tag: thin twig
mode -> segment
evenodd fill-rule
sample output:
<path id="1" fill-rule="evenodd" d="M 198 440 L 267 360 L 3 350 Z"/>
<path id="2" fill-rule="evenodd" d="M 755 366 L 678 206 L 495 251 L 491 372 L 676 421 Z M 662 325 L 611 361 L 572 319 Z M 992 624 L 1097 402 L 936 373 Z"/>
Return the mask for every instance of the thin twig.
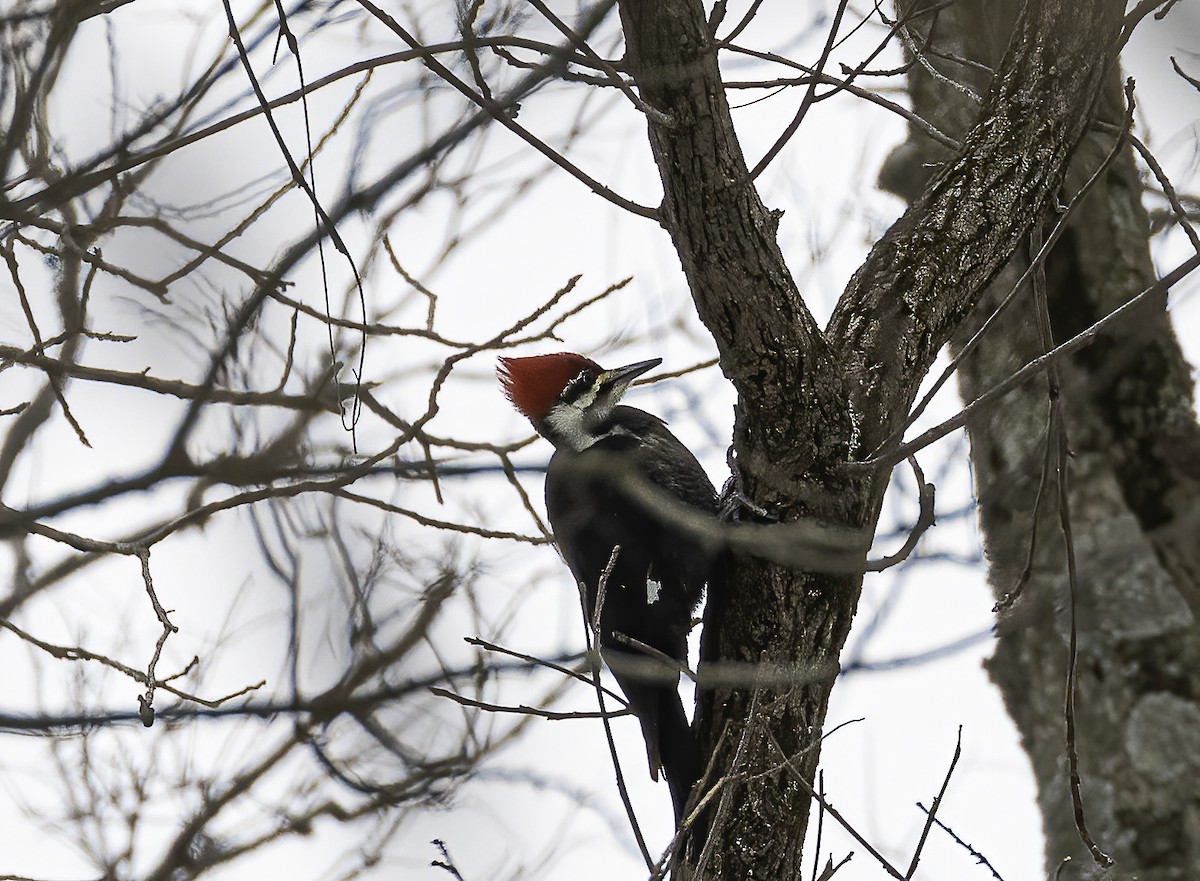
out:
<path id="1" fill-rule="evenodd" d="M 822 74 L 831 52 L 846 9 L 848 5 L 848 0 L 839 0 L 827 38 L 816 66 L 813 71 L 813 78 L 806 90 L 797 112 L 786 128 L 749 173 L 749 178 L 752 182 L 760 175 L 798 130 L 814 101 L 818 79 Z"/>
<path id="2" fill-rule="evenodd" d="M 939 819 L 934 819 L 935 824 L 949 835 L 953 841 L 965 849 L 975 859 L 977 863 L 987 868 L 997 881 L 1005 881 L 986 857 L 958 835 L 948 826 Z M 917 807 L 922 811 L 928 814 L 929 810 L 918 801 Z"/>
<path id="3" fill-rule="evenodd" d="M 1082 798 L 1078 756 L 1076 746 L 1076 721 L 1075 696 L 1078 672 L 1077 608 L 1078 596 L 1078 577 L 1073 537 L 1070 519 L 1068 472 L 1069 453 L 1065 430 L 1059 430 L 1058 438 L 1059 494 L 1060 521 L 1067 557 L 1069 596 L 1069 644 L 1068 667 L 1064 706 L 1066 725 L 1066 744 L 1072 804 L 1077 832 L 1098 866 L 1106 868 L 1114 864 L 1112 857 L 1100 848 L 1087 829 Z"/>
<path id="4" fill-rule="evenodd" d="M 824 773 L 822 768 L 817 774 L 817 790 L 819 795 L 816 838 L 813 851 L 814 855 L 812 875 L 812 881 L 817 881 L 823 833 L 824 811 Z"/>
<path id="5" fill-rule="evenodd" d="M 962 724 L 958 728 L 956 747 L 950 764 L 938 794 L 935 798 L 931 807 L 927 814 L 926 822 L 913 855 L 908 871 L 905 876 L 906 880 L 911 879 L 915 874 L 921 854 L 926 843 L 929 832 L 936 818 L 936 814 L 944 796 L 953 773 L 961 755 Z"/>
<path id="6" fill-rule="evenodd" d="M 59 660 L 94 662 L 118 672 L 141 685 L 147 685 L 146 673 L 114 659 L 79 646 L 64 646 L 41 640 L 4 618 L 0 618 L 0 627 L 40 650 Z M 81 713 L 60 717 L 41 717 L 41 725 L 34 718 L 5 715 L 0 725 L 3 730 L 40 730 L 47 731 L 84 726 L 100 726 L 141 717 L 127 711 L 108 713 Z M 215 699 L 207 699 L 181 690 L 168 683 L 182 674 L 177 673 L 157 681 L 156 686 L 186 701 L 214 710 L 230 700 L 261 688 L 266 684 L 264 680 Z M 254 715 L 242 707 L 219 714 Z M 171 718 L 183 718 L 189 713 L 176 707 L 171 713 Z M 202 715 L 198 711 L 192 715 Z"/>
<path id="7" fill-rule="evenodd" d="M 1174 56 L 1169 56 L 1173 67 L 1177 74 L 1198 91 L 1200 91 L 1200 80 L 1186 73 L 1180 66 Z"/>
<path id="8" fill-rule="evenodd" d="M 832 861 L 832 856 L 829 857 L 826 867 L 821 873 L 820 877 L 815 879 L 815 881 L 830 881 L 837 872 L 850 861 L 855 852 L 849 851 L 844 858 L 835 865 Z"/>
<path id="9" fill-rule="evenodd" d="M 716 772 L 717 759 L 728 737 L 731 723 L 727 720 L 708 758 L 702 775 L 694 785 L 684 806 L 684 816 L 679 823 L 670 843 L 664 851 L 648 881 L 661 881 L 669 870 L 686 834 L 697 822 L 708 804 L 731 778 L 727 776 L 711 783 L 713 776 Z"/>
<path id="10" fill-rule="evenodd" d="M 478 43 L 478 36 L 475 31 L 475 26 L 478 15 L 484 4 L 484 0 L 471 0 L 470 7 L 462 14 L 460 4 L 460 17 L 459 30 L 463 38 L 464 45 L 463 53 L 466 57 L 476 85 L 483 99 L 489 102 L 494 102 L 494 96 L 484 74 L 479 60 Z"/>
<path id="11" fill-rule="evenodd" d="M 909 32 L 909 25 L 902 25 L 899 31 L 902 40 L 916 61 L 935 80 L 963 94 L 971 103 L 977 107 L 983 104 L 981 96 L 968 86 L 953 79 L 940 72 L 928 59 L 924 50 L 919 48 Z M 932 36 L 932 25 L 931 27 L 930 40 Z"/>
<path id="12" fill-rule="evenodd" d="M 1141 156 L 1157 180 L 1175 215 L 1178 224 L 1187 236 L 1193 247 L 1196 251 L 1200 252 L 1200 236 L 1189 221 L 1187 212 L 1180 203 L 1179 198 L 1171 182 L 1154 155 L 1142 141 L 1130 133 L 1129 138 L 1131 143 Z"/>
<path id="13" fill-rule="evenodd" d="M 1043 506 L 1049 495 L 1046 491 L 1055 465 L 1056 447 L 1054 440 L 1055 410 L 1060 381 L 1057 365 L 1052 365 L 1046 372 L 1048 395 L 1047 422 L 1045 431 L 1042 469 L 1032 511 L 1029 541 L 1025 564 L 1014 588 L 999 599 L 993 608 L 994 613 L 1006 611 L 1021 595 L 1032 578 Z M 1044 269 L 1040 268 L 1033 274 L 1033 286 L 1041 350 L 1044 354 L 1052 345 L 1052 334 L 1049 321 Z M 1036 253 L 1042 250 L 1041 226 L 1035 224 L 1030 233 L 1030 253 Z"/>
<path id="14" fill-rule="evenodd" d="M 646 103 L 611 64 L 596 53 L 587 41 L 572 29 L 541 0 L 526 0 L 536 9 L 584 56 L 607 75 L 637 109 L 656 125 L 669 128 L 674 126 L 674 120 L 668 115 Z"/>
<path id="15" fill-rule="evenodd" d="M 316 158 L 313 143 L 308 99 L 306 94 L 301 101 L 305 140 L 310 201 L 314 210 L 314 227 L 320 231 L 323 219 L 329 227 L 333 222 L 325 215 L 317 195 Z M 351 448 L 357 453 L 357 440 L 356 427 L 361 415 L 362 406 L 359 394 L 364 378 L 367 335 L 364 330 L 360 336 L 353 397 L 349 407 L 339 409 L 344 429 L 351 433 Z M 286 41 L 290 52 L 295 60 L 299 84 L 302 90 L 306 84 L 299 42 L 289 27 L 282 0 L 274 0 L 279 22 L 279 34 L 276 45 L 276 52 L 280 42 Z M 343 247 L 342 252 L 352 272 L 363 323 L 368 323 L 366 297 L 357 263 Z M 326 315 L 332 315 L 328 277 L 323 238 L 317 238 L 317 248 Z M 330 363 L 336 363 L 338 359 L 332 327 L 327 325 Z M 337 399 L 340 404 L 343 400 L 339 377 L 335 371 L 332 380 L 338 392 Z M 261 106 L 267 103 L 265 96 L 256 86 L 255 91 Z M 268 121 L 274 127 L 270 110 L 264 110 Z M 288 159 L 294 174 L 299 171 L 294 162 Z M 252 80 L 254 75 L 249 69 L 248 59 L 243 59 Z M 336 247 L 337 243 L 335 232 L 330 236 Z M 281 148 L 286 149 L 280 141 Z"/>
<path id="16" fill-rule="evenodd" d="M 729 767 L 713 787 L 705 795 L 693 813 L 697 816 L 700 811 L 719 791 L 720 795 L 696 867 L 696 877 L 703 878 L 705 868 L 714 848 L 719 831 L 724 825 L 732 808 L 730 803 L 733 793 L 732 783 L 740 777 L 744 757 L 758 718 L 757 709 L 761 691 L 760 687 L 752 686 L 750 690 L 750 700 L 736 748 L 732 757 Z"/>
<path id="17" fill-rule="evenodd" d="M 697 674 L 689 668 L 685 662 L 672 657 L 664 652 L 637 639 L 615 630 L 612 635 L 615 641 L 625 644 L 666 665 L 695 682 L 697 678 Z M 658 670 L 658 665 L 654 664 L 654 669 Z"/>
<path id="18" fill-rule="evenodd" d="M 430 693 L 451 700 L 461 705 L 489 712 L 531 716 L 535 716 L 554 721 L 581 719 L 612 718 L 629 715 L 631 711 L 626 708 L 610 712 L 606 711 L 554 711 L 523 705 L 516 706 L 496 704 L 468 697 L 441 687 L 431 687 Z"/>
<path id="19" fill-rule="evenodd" d="M 741 33 L 753 20 L 764 0 L 752 0 L 748 10 L 725 38 L 724 41 L 731 41 L 737 38 Z M 715 34 L 715 30 L 725 13 L 725 4 L 722 0 L 720 7 L 720 15 L 716 15 L 718 9 L 714 9 L 714 16 L 710 23 L 710 31 Z"/>
<path id="20" fill-rule="evenodd" d="M 895 553 L 882 558 L 867 560 L 866 571 L 877 572 L 899 564 L 909 557 L 916 547 L 924 533 L 935 524 L 935 486 L 925 481 L 924 474 L 915 457 L 910 455 L 907 459 L 914 472 L 918 487 L 919 515 L 902 548 Z"/>
<path id="21" fill-rule="evenodd" d="M 463 877 L 453 862 L 449 854 L 446 844 L 440 839 L 435 839 L 431 842 L 438 849 L 442 856 L 442 860 L 432 860 L 430 864 L 433 867 L 440 868 L 446 871 L 457 881 L 464 881 Z"/>
<path id="22" fill-rule="evenodd" d="M 875 858 L 888 874 L 900 881 L 906 881 L 905 877 L 851 824 L 821 795 L 811 785 L 804 777 L 803 773 L 796 767 L 770 731 L 765 732 L 782 758 L 784 767 L 792 772 L 793 777 L 811 798 L 815 800 L 857 841 Z"/>
<path id="23" fill-rule="evenodd" d="M 272 406 L 303 411 L 323 411 L 336 412 L 336 408 L 321 396 L 312 394 L 300 395 L 283 394 L 279 389 L 266 392 L 227 389 L 194 385 L 186 382 L 155 377 L 145 373 L 93 367 L 66 360 L 58 359 L 14 346 L 0 345 L 0 360 L 41 370 L 51 377 L 69 377 L 85 381 L 106 383 L 149 391 L 157 394 L 188 400 L 199 400 L 243 406 Z"/>
<path id="24" fill-rule="evenodd" d="M 12 242 L 6 242 L 0 250 L 6 262 L 29 328 L 35 343 L 35 348 L 39 353 L 43 350 L 44 344 L 21 278 Z M 53 391 L 67 421 L 75 432 L 78 439 L 85 447 L 92 447 L 83 429 L 74 416 L 68 404 L 60 378 L 47 371 L 47 382 Z"/>
<path id="25" fill-rule="evenodd" d="M 487 651 L 512 657 L 523 661 L 535 666 L 541 666 L 582 682 L 590 688 L 595 686 L 595 679 L 580 672 L 551 661 L 509 649 L 476 637 L 465 637 L 464 642 L 482 648 Z M 604 687 L 604 693 L 625 706 L 626 702 L 622 696 Z"/>
<path id="26" fill-rule="evenodd" d="M 1077 832 L 1098 865 L 1105 868 L 1113 864 L 1112 858 L 1099 847 L 1088 830 L 1082 798 L 1076 741 L 1075 693 L 1078 669 L 1077 630 L 1078 577 L 1071 522 L 1069 490 L 1069 465 L 1070 459 L 1064 402 L 1061 392 L 1061 379 L 1058 364 L 1053 362 L 1048 368 L 1046 376 L 1050 410 L 1050 419 L 1046 440 L 1047 446 L 1053 449 L 1059 508 L 1059 519 L 1065 547 L 1069 594 L 1068 614 L 1069 624 L 1069 648 L 1064 706 L 1066 746 L 1073 813 Z M 1053 342 L 1044 267 L 1039 266 L 1034 275 L 1034 293 L 1038 331 L 1042 348 L 1049 349 Z M 1040 231 L 1035 226 L 1031 241 L 1036 245 L 1040 239 Z"/>
<path id="27" fill-rule="evenodd" d="M 79 172 L 49 185 L 39 191 L 0 208 L 0 217 L 25 223 L 36 213 L 45 212 L 127 172 L 222 132 L 265 113 L 267 109 L 277 109 L 348 77 L 384 66 L 422 58 L 428 53 L 443 54 L 464 50 L 465 42 L 460 40 L 422 46 L 415 50 L 406 50 L 366 59 L 344 67 L 310 83 L 306 86 L 270 101 L 266 107 L 258 104 L 234 115 L 183 135 L 176 134 L 140 151 L 123 150 L 111 155 L 111 165 Z M 563 47 L 514 36 L 478 38 L 477 45 L 486 47 L 511 46 L 538 51 L 553 57 L 563 56 Z M 528 82 L 498 101 L 502 106 L 528 92 L 532 84 Z M 546 71 L 540 68 L 538 74 L 530 79 L 540 81 L 546 78 Z M 587 59 L 571 57 L 570 63 L 585 64 Z"/>
<path id="28" fill-rule="evenodd" d="M 167 610 L 162 606 L 157 596 L 150 571 L 150 548 L 146 546 L 138 549 L 137 555 L 140 559 L 144 584 L 156 616 L 162 626 L 162 631 L 156 643 L 155 649 L 147 668 L 145 694 L 138 697 L 140 716 L 145 727 L 151 727 L 154 720 L 153 700 L 156 684 L 155 669 L 167 640 L 171 634 L 178 632 L 179 628 L 170 621 Z"/>
<path id="29" fill-rule="evenodd" d="M 879 106 L 903 118 L 919 128 L 932 139 L 952 150 L 960 149 L 961 145 L 958 141 L 943 132 L 927 120 L 907 108 L 883 97 L 874 91 L 851 84 L 848 79 L 842 79 L 827 73 L 815 74 L 807 67 L 775 54 L 728 43 L 724 40 L 719 47 L 757 58 L 772 61 L 800 70 L 822 82 Z"/>
<path id="30" fill-rule="evenodd" d="M 658 210 L 634 202 L 621 196 L 585 172 L 514 119 L 512 109 L 487 101 L 435 57 L 434 53 L 424 49 L 421 43 L 391 15 L 370 0 L 357 0 L 361 5 L 420 55 L 422 60 L 431 71 L 499 123 L 511 131 L 556 165 L 566 171 L 602 198 L 636 215 L 654 220 L 658 219 Z"/>
<path id="31" fill-rule="evenodd" d="M 608 561 L 598 580 L 595 606 L 589 617 L 587 606 L 587 586 L 579 582 L 580 597 L 586 623 L 585 635 L 591 660 L 596 694 L 619 793 L 637 843 L 649 871 L 654 872 L 654 862 L 645 841 L 628 792 L 612 732 L 609 715 L 605 705 L 604 690 L 601 686 L 600 654 L 601 636 L 601 618 L 607 590 L 607 583 L 615 567 L 620 551 L 620 545 L 615 545 Z"/>

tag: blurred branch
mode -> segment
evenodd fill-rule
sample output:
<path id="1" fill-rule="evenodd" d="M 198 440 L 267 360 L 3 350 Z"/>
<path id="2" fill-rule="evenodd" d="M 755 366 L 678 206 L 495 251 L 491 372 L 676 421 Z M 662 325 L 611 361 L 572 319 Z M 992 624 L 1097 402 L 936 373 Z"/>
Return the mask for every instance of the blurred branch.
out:
<path id="1" fill-rule="evenodd" d="M 64 361 L 16 347 L 0 344 L 0 361 L 32 367 L 57 377 L 66 377 L 130 387 L 187 400 L 197 400 L 246 406 L 270 406 L 306 411 L 339 412 L 336 402 L 318 394 L 296 395 L 277 391 L 265 392 L 241 391 L 218 388 L 204 388 L 177 380 L 162 379 L 144 372 L 131 372 L 91 367 L 71 361 Z"/>

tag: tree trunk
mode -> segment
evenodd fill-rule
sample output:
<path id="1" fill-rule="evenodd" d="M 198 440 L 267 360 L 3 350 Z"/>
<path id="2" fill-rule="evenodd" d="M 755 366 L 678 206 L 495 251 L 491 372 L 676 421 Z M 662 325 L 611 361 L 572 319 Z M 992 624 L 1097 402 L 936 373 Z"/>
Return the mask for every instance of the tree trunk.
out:
<path id="1" fill-rule="evenodd" d="M 1078 565 L 1076 739 L 1086 828 L 1116 863 L 1107 877 L 1162 881 L 1200 878 L 1200 705 L 1200 544 L 1200 431 L 1191 408 L 1192 380 L 1166 317 L 1164 295 L 1062 365 L 1062 391 L 1070 450 L 1067 472 L 1070 523 Z M 1037 782 L 1050 873 L 1069 855 L 1060 879 L 1092 878 L 1098 869 L 1077 831 L 1068 776 L 1064 705 L 1072 605 L 1053 474 L 1049 475 L 1036 528 L 1034 514 L 1045 456 L 1048 405 L 1047 384 L 1040 378 L 1016 390 L 968 426 L 991 580 L 998 599 L 1015 590 L 1037 528 L 1029 583 L 1011 611 L 1001 616 L 997 649 L 988 666 L 1021 733 Z M 1077 212 L 1045 266 L 1049 314 L 1055 344 L 1070 338 L 1150 285 L 1156 279 L 1148 250 L 1149 223 L 1141 204 L 1142 191 L 1131 150 L 1124 147 Z M 1043 351 L 1033 315 L 1033 294 L 1029 292 L 991 331 L 958 373 L 962 396 L 970 401 Z M 996 35 L 1015 14 L 1016 3 L 961 3 L 937 17 L 934 48 L 989 64 L 998 62 Z M 915 67 L 909 74 L 914 110 L 954 137 L 960 135 L 970 107 L 962 94 Z M 921 163 L 945 159 L 943 149 L 916 132 L 885 167 L 884 183 L 911 199 L 919 185 Z M 1064 204 L 1102 164 L 1116 137 L 1107 131 L 1090 133 L 1072 163 L 1059 201 Z M 1024 253 L 992 285 L 951 346 L 957 351 L 1006 294 L 1029 262 Z M 1125 114 L 1118 72 L 1109 73 L 1099 116 L 1120 128 Z M 946 76 L 971 82 L 972 70 L 933 59 Z M 901 15 L 913 15 L 924 3 L 902 4 Z"/>
<path id="2" fill-rule="evenodd" d="M 621 0 L 620 9 L 626 40 L 625 67 L 659 117 L 650 121 L 649 137 L 665 188 L 660 220 L 674 240 L 699 313 L 716 339 L 723 369 L 740 395 L 733 436 L 741 491 L 783 525 L 811 518 L 873 533 L 887 479 L 886 469 L 853 470 L 848 461 L 866 457 L 900 425 L 932 360 L 1014 252 L 1057 190 L 1069 156 L 1087 126 L 1106 64 L 1114 54 L 1124 4 L 1111 0 L 1030 2 L 1021 17 L 977 124 L 901 220 L 881 240 L 851 282 L 825 332 L 815 326 L 776 243 L 776 221 L 757 195 L 733 128 L 717 62 L 717 48 L 698 0 Z M 798 879 L 820 735 L 837 661 L 857 604 L 862 576 L 800 570 L 740 555 L 710 590 L 702 641 L 702 664 L 740 662 L 748 677 L 702 692 L 696 721 L 703 748 L 712 760 L 706 783 L 710 805 L 686 835 L 677 877 Z"/>

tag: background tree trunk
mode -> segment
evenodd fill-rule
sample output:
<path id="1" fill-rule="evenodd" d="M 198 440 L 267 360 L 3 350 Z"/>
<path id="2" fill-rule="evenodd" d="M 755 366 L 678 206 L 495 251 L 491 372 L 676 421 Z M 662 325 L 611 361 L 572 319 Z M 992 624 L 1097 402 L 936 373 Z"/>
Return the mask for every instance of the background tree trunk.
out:
<path id="1" fill-rule="evenodd" d="M 1069 513 L 1079 571 L 1076 621 L 1078 642 L 1077 745 L 1087 823 L 1099 845 L 1117 860 L 1111 878 L 1194 879 L 1200 864 L 1200 800 L 1194 782 L 1200 767 L 1200 546 L 1194 541 L 1200 521 L 1200 435 L 1192 408 L 1192 380 L 1166 316 L 1164 295 L 1063 365 L 1062 384 L 1069 446 Z M 1000 618 L 998 647 L 988 666 L 1020 731 L 1037 780 L 1049 872 L 1071 856 L 1061 878 L 1091 878 L 1097 870 L 1076 829 L 1068 780 L 1064 708 L 1071 606 L 1058 504 L 1051 474 L 1043 493 L 1029 583 L 1011 611 Z M 1150 229 L 1131 147 L 1124 147 L 1083 204 L 1045 265 L 1049 311 L 1055 345 L 1069 338 L 1150 285 L 1156 278 L 1148 247 Z M 1047 435 L 1047 383 L 1039 378 L 1016 390 L 968 427 L 991 580 L 998 599 L 1015 589 L 1029 552 Z M 1028 290 L 959 369 L 960 392 L 972 400 L 1042 351 Z M 937 16 L 933 48 L 995 66 L 999 61 L 1004 33 L 1019 3 L 960 3 Z M 946 132 L 960 137 L 973 112 L 967 96 L 914 65 L 908 79 L 915 110 Z M 916 131 L 884 168 L 884 185 L 911 199 L 920 190 L 923 163 L 945 161 L 947 151 Z M 1093 131 L 1075 155 L 1059 202 L 1066 202 L 1101 164 L 1115 142 L 1113 131 Z M 956 352 L 1002 299 L 1028 264 L 1028 254 L 1017 257 L 991 287 L 951 345 Z M 1110 72 L 1098 117 L 1120 128 L 1125 115 L 1119 73 Z M 959 64 L 933 59 L 948 78 L 985 88 L 986 74 Z M 926 4 L 904 3 L 899 14 L 909 16 Z"/>

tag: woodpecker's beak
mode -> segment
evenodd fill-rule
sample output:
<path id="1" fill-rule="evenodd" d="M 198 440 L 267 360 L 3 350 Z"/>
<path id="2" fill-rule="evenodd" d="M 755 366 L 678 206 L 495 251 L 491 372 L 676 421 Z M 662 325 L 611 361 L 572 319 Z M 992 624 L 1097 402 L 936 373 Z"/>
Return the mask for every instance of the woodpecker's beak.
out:
<path id="1" fill-rule="evenodd" d="M 620 394 L 630 385 L 635 378 L 662 364 L 662 359 L 652 359 L 605 371 L 600 377 L 600 388 L 608 390 L 615 390 Z"/>

